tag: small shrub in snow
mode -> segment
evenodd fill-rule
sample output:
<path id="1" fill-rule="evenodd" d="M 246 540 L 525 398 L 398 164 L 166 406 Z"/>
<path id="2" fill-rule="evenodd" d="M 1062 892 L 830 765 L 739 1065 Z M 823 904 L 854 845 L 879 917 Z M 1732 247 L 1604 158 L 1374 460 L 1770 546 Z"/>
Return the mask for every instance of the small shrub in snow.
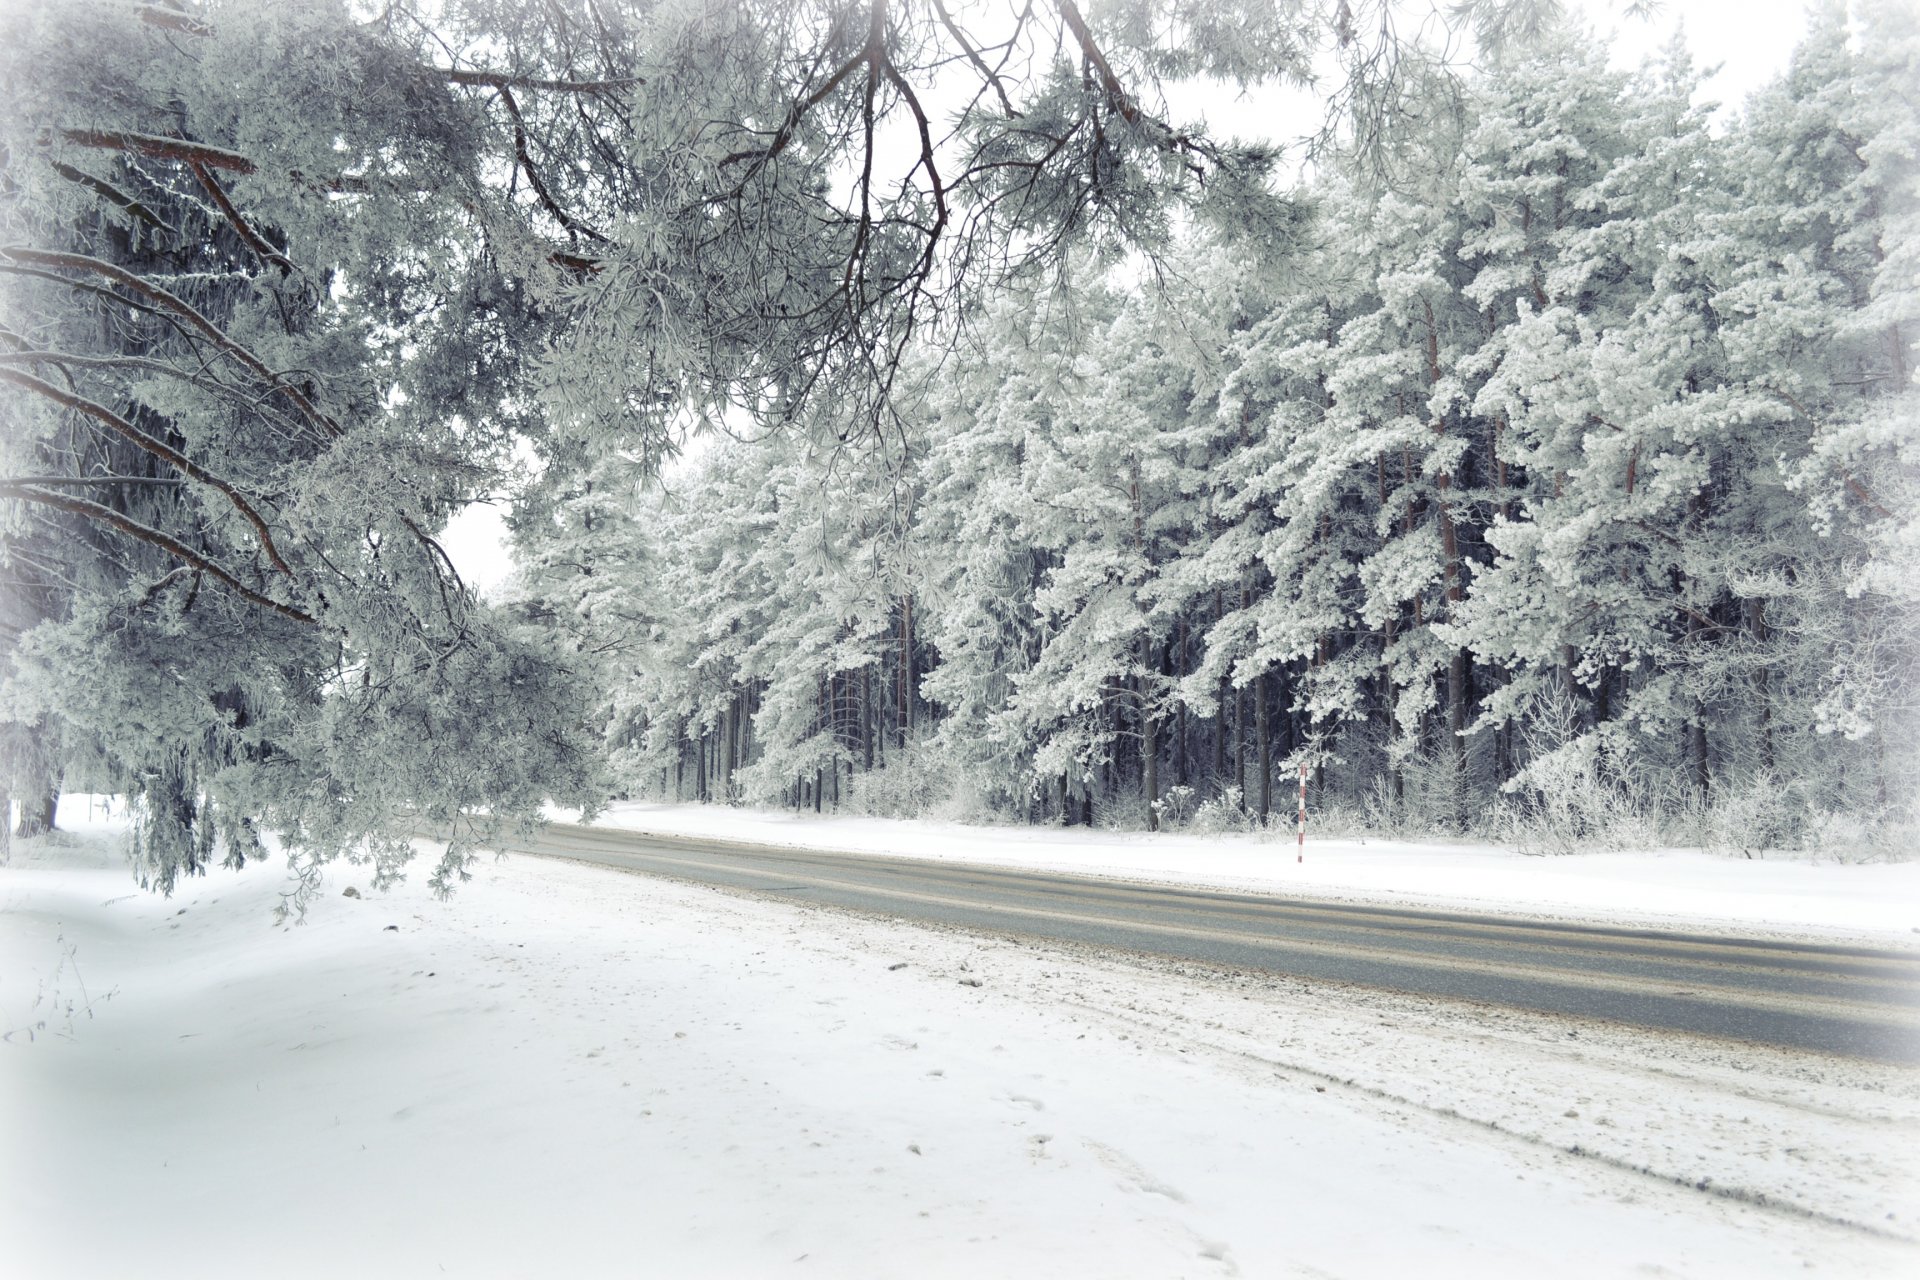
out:
<path id="1" fill-rule="evenodd" d="M 1202 833 L 1246 832 L 1253 828 L 1252 816 L 1244 809 L 1239 788 L 1228 787 L 1218 796 L 1200 803 L 1195 810 L 1190 824 L 1192 830 Z"/>
<path id="2" fill-rule="evenodd" d="M 1197 793 L 1193 787 L 1185 785 L 1176 785 L 1167 789 L 1160 801 L 1156 803 L 1155 808 L 1163 825 L 1182 826 L 1187 824 L 1195 812 Z"/>

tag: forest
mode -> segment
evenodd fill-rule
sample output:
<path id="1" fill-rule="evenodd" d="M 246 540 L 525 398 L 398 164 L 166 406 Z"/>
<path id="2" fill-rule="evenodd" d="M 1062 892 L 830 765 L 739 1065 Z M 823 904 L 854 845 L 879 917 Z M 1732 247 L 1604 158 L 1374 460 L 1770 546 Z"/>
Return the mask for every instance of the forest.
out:
<path id="1" fill-rule="evenodd" d="M 1857 42 L 1836 16 L 1810 34 L 1790 70 L 1724 131 L 1714 127 L 1684 48 L 1624 75 L 1580 31 L 1541 41 L 1472 79 L 1455 112 L 1399 137 L 1392 181 L 1334 154 L 1295 187 L 1267 244 L 1196 233 L 1144 280 L 1137 261 L 1087 252 L 1032 288 L 1001 290 L 946 346 L 915 349 L 895 394 L 888 449 L 845 443 L 847 418 L 830 405 L 799 435 L 727 437 L 667 475 L 620 452 L 534 492 L 516 523 L 522 565 L 513 607 L 537 627 L 562 630 L 600 669 L 614 776 L 635 795 L 1132 827 L 1294 823 L 1294 779 L 1306 769 L 1315 804 L 1364 829 L 1506 832 L 1549 843 L 1613 838 L 1773 847 L 1874 835 L 1836 817 L 1904 821 L 1912 790 L 1916 463 L 1913 47 Z"/>
<path id="2" fill-rule="evenodd" d="M 452 840 L 432 882 L 449 889 L 504 828 L 620 795 L 1012 822 L 1225 829 L 1289 823 L 1302 778 L 1316 816 L 1368 831 L 1485 835 L 1556 853 L 1616 843 L 1903 849 L 1915 829 L 1920 506 L 1920 21 L 1899 2 L 1817 10 L 1789 70 L 1747 102 L 1717 113 L 1684 46 L 1623 73 L 1591 30 L 1547 0 L 1479 0 L 1422 18 L 1392 1 L 948 5 L 939 0 L 574 0 L 372 4 L 73 0 L 0 14 L 0 785 L 30 834 L 63 788 L 118 792 L 135 808 L 134 863 L 152 888 L 281 846 L 306 884 L 337 856 L 400 877 L 420 835 Z M 1311 90 L 1316 105 L 1254 140 L 1220 136 L 1176 106 L 1199 83 Z M 491 600 L 465 582 L 440 532 L 469 503 L 508 500 L 516 576 Z"/>

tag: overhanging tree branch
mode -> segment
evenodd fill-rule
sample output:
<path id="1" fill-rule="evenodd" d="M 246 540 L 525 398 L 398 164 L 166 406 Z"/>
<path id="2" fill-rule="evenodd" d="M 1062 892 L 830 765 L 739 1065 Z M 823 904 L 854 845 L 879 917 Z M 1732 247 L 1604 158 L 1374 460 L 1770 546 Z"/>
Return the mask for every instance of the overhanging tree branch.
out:
<path id="1" fill-rule="evenodd" d="M 501 89 L 521 89 L 582 94 L 595 94 L 646 83 L 644 79 L 633 77 L 598 80 L 566 80 L 518 76 L 505 73 L 451 68 L 432 68 L 436 73 L 452 83 L 468 86 Z"/>
<path id="2" fill-rule="evenodd" d="M 171 230 L 142 203 L 103 180 L 67 164 L 56 161 L 51 163 L 55 171 L 68 180 L 88 188 L 112 204 L 157 230 Z"/>
<path id="3" fill-rule="evenodd" d="M 114 411 L 90 399 L 67 391 L 19 369 L 0 366 L 0 381 L 7 381 L 95 419 L 140 448 L 175 467 L 185 475 L 222 493 L 255 531 L 262 548 L 275 569 L 291 577 L 291 569 L 278 550 L 264 518 L 234 486 L 209 472 L 182 453 L 144 431 Z"/>
<path id="4" fill-rule="evenodd" d="M 187 482 L 177 477 L 149 477 L 118 475 L 98 475 L 94 476 L 30 476 L 0 477 L 0 485 L 27 485 L 45 487 L 88 487 L 98 485 L 123 485 L 169 487 L 178 487 Z"/>
<path id="5" fill-rule="evenodd" d="M 59 367 L 71 386 L 74 382 L 69 368 L 92 368 L 115 371 L 137 371 L 175 379 L 227 400 L 264 419 L 292 438 L 302 430 L 302 424 L 266 404 L 258 394 L 248 388 L 225 382 L 211 375 L 204 365 L 191 369 L 150 358 L 127 355 L 85 355 L 55 350 L 23 350 L 14 352 L 0 352 L 0 364 L 44 364 Z M 62 277 L 47 276 L 58 281 Z"/>
<path id="6" fill-rule="evenodd" d="M 338 424 L 317 409 L 305 394 L 285 382 L 263 362 L 178 295 L 119 266 L 88 255 L 37 250 L 21 246 L 0 247 L 0 257 L 17 263 L 90 272 L 111 280 L 153 302 L 183 321 L 294 404 L 303 417 L 325 436 L 336 437 L 342 434 Z"/>
<path id="7" fill-rule="evenodd" d="M 172 536 L 98 503 L 85 499 L 46 491 L 12 481 L 0 481 L 0 497 L 34 503 L 75 514 L 110 526 L 136 539 L 163 550 L 190 566 L 213 577 L 245 600 L 307 625 L 318 625 L 318 619 L 294 607 L 275 600 L 248 587 L 233 574 Z"/>
<path id="8" fill-rule="evenodd" d="M 188 167 L 207 192 L 229 224 L 244 242 L 261 260 L 278 268 L 283 278 L 291 275 L 294 269 L 293 264 L 250 225 L 234 205 L 210 169 L 198 160 L 188 160 Z"/>
<path id="9" fill-rule="evenodd" d="M 602 243 L 609 243 L 606 237 L 568 214 L 556 201 L 535 166 L 530 153 L 523 118 L 510 86 L 503 84 L 498 87 L 498 95 L 513 123 L 514 147 L 517 163 L 528 179 L 542 205 L 557 222 L 571 234 L 583 235 Z"/>
<path id="10" fill-rule="evenodd" d="M 258 171 L 253 161 L 235 152 L 177 138 L 121 131 L 62 129 L 59 135 L 70 143 L 85 147 L 123 151 L 150 157 L 204 165 L 208 168 L 243 174 L 252 174 Z"/>

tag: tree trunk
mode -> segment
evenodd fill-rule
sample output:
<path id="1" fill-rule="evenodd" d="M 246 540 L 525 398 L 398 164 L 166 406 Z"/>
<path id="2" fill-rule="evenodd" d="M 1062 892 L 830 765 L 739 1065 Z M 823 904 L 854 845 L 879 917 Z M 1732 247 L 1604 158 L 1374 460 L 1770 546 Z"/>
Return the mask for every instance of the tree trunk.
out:
<path id="1" fill-rule="evenodd" d="M 1760 768 L 1770 774 L 1775 766 L 1770 681 L 1770 673 L 1765 646 L 1768 639 L 1768 630 L 1764 616 L 1764 602 L 1757 598 L 1748 601 L 1748 617 L 1750 632 L 1757 648 L 1760 652 L 1755 674 L 1756 712 L 1758 717 Z"/>
<path id="2" fill-rule="evenodd" d="M 1139 641 L 1140 672 L 1135 685 L 1141 723 L 1141 779 L 1147 807 L 1147 828 L 1150 832 L 1159 830 L 1157 806 L 1159 800 L 1158 743 L 1159 727 L 1152 703 L 1153 647 L 1149 636 L 1143 632 Z"/>
<path id="3" fill-rule="evenodd" d="M 1447 682 L 1448 700 L 1447 715 L 1453 808 L 1455 822 L 1463 828 L 1466 824 L 1466 714 L 1468 698 L 1468 653 L 1463 647 L 1454 651 L 1449 662 Z"/>
<path id="4" fill-rule="evenodd" d="M 1687 745 L 1693 784 L 1697 794 L 1703 798 L 1707 795 L 1710 782 L 1705 718 L 1706 708 L 1699 698 L 1695 698 L 1687 731 Z M 1687 650 L 1690 657 L 1694 655 L 1699 641 L 1700 622 L 1695 611 L 1688 608 L 1686 615 Z M 1691 511 L 1697 511 L 1700 505 L 1698 495 L 1689 504 Z"/>
<path id="5" fill-rule="evenodd" d="M 1263 672 L 1253 683 L 1259 768 L 1258 813 L 1262 827 L 1266 824 L 1271 812 L 1272 790 L 1272 756 L 1267 685 L 1269 676 Z"/>
<path id="6" fill-rule="evenodd" d="M 1694 715 L 1688 727 L 1688 740 L 1693 784 L 1699 796 L 1706 797 L 1710 787 L 1710 779 L 1707 734 L 1705 722 L 1705 707 L 1696 700 Z"/>
<path id="7" fill-rule="evenodd" d="M 1142 767 L 1143 781 L 1147 805 L 1147 828 L 1150 832 L 1159 830 L 1158 804 L 1160 799 L 1159 790 L 1157 727 L 1155 718 L 1150 715 L 1144 719 L 1143 763 Z"/>
<path id="8" fill-rule="evenodd" d="M 1875 765 L 1875 803 L 1877 812 L 1884 813 L 1888 804 L 1888 785 L 1885 753 L 1886 735 L 1883 731 L 1871 734 L 1873 746 Z"/>
<path id="9" fill-rule="evenodd" d="M 1216 714 L 1213 719 L 1213 759 L 1212 776 L 1214 789 L 1218 790 L 1226 774 L 1225 731 L 1227 716 L 1227 702 L 1230 685 L 1227 677 L 1224 673 L 1220 676 Z M 1214 594 L 1214 620 L 1216 627 L 1222 617 L 1223 601 L 1221 593 L 1217 588 Z"/>
<path id="10" fill-rule="evenodd" d="M 1190 786 L 1188 750 L 1188 722 L 1186 702 L 1183 695 L 1177 703 L 1175 761 L 1177 786 Z M 1179 655 L 1176 665 L 1178 676 L 1183 679 L 1188 673 L 1188 621 L 1183 615 L 1180 625 Z"/>
<path id="11" fill-rule="evenodd" d="M 1446 720 L 1451 740 L 1448 748 L 1454 773 L 1451 781 L 1455 822 L 1465 824 L 1465 738 L 1467 691 L 1467 650 L 1456 649 L 1448 662 Z M 1463 596 L 1462 563 L 1458 532 L 1450 496 L 1453 478 L 1450 470 L 1440 470 L 1433 481 L 1437 493 L 1435 511 L 1442 542 L 1443 595 L 1447 605 L 1447 621 L 1456 623 Z M 1430 303 L 1423 303 L 1426 325 L 1426 359 L 1430 387 L 1437 387 L 1441 380 L 1437 323 Z M 1444 417 L 1436 416 L 1430 425 L 1435 437 L 1445 437 L 1447 426 Z"/>
<path id="12" fill-rule="evenodd" d="M 19 819 L 15 834 L 21 837 L 32 837 L 54 830 L 61 782 L 57 776 L 48 780 L 21 796 Z"/>
<path id="13" fill-rule="evenodd" d="M 1238 792 L 1238 801 L 1241 811 L 1245 812 L 1248 807 L 1246 778 L 1245 690 L 1237 687 L 1234 691 L 1234 752 L 1235 786 Z"/>
<path id="14" fill-rule="evenodd" d="M 912 650 L 912 601 L 910 592 L 902 595 L 899 667 L 899 704 L 898 715 L 899 745 L 903 749 L 907 746 L 910 733 L 913 665 Z"/>
<path id="15" fill-rule="evenodd" d="M 1217 790 L 1227 774 L 1226 757 L 1226 740 L 1229 709 L 1230 684 L 1226 675 L 1220 677 L 1216 712 L 1213 718 L 1213 772 L 1214 785 Z"/>
<path id="16" fill-rule="evenodd" d="M 864 771 L 871 772 L 874 764 L 873 741 L 869 711 L 871 700 L 871 666 L 862 666 L 861 673 L 860 712 L 860 743 Z"/>

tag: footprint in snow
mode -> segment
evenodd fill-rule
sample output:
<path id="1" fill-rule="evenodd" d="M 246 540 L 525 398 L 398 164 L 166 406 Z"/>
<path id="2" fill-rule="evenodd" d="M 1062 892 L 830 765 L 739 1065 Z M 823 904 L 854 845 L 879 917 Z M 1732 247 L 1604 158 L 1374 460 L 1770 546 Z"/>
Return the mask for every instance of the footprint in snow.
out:
<path id="1" fill-rule="evenodd" d="M 1125 1183 L 1130 1183 L 1134 1189 L 1164 1197 L 1177 1203 L 1188 1204 L 1188 1197 L 1176 1188 L 1160 1181 L 1123 1153 L 1102 1143 L 1087 1139 L 1081 1143 L 1110 1169 L 1121 1175 Z"/>

